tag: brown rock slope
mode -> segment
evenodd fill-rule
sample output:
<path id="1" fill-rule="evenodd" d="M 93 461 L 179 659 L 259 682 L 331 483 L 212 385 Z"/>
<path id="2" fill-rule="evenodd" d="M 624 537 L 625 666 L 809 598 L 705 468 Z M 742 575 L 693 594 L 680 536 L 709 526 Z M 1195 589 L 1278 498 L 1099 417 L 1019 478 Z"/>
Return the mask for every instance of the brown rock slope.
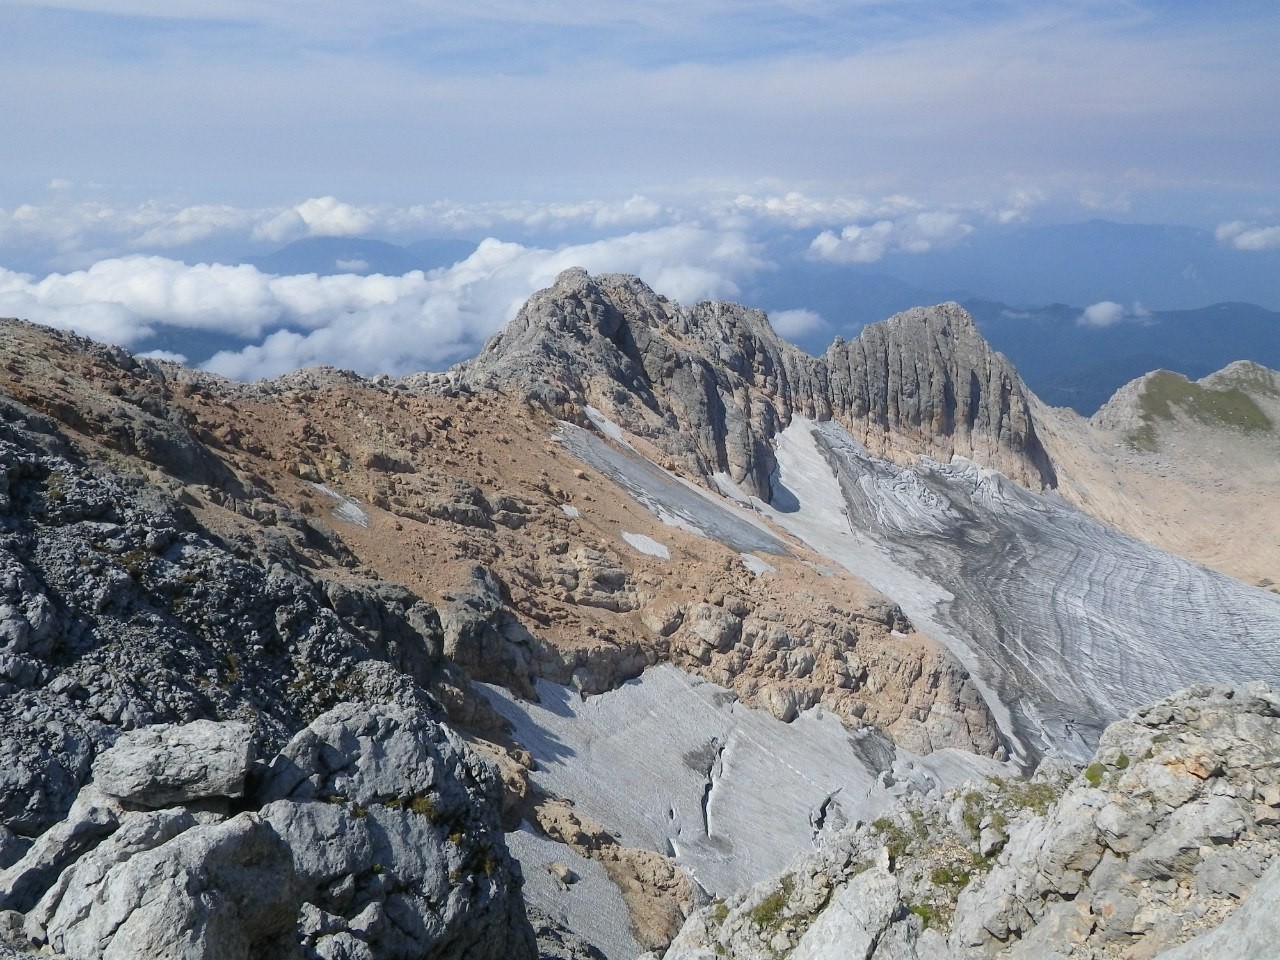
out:
<path id="1" fill-rule="evenodd" d="M 1088 422 L 1067 410 L 1034 409 L 1040 434 L 1064 478 L 1058 492 L 1081 509 L 1136 537 L 1273 592 L 1280 592 L 1280 419 L 1280 373 L 1243 360 L 1196 382 L 1167 371 L 1153 372 L 1126 385 Z"/>
<path id="2" fill-rule="evenodd" d="M 852 576 L 820 576 L 802 547 L 770 560 L 777 573 L 755 578 L 728 547 L 662 524 L 627 495 L 565 453 L 552 439 L 557 424 L 545 409 L 501 392 L 415 391 L 330 370 L 305 371 L 268 383 L 241 385 L 16 321 L 4 321 L 0 338 L 0 390 L 59 422 L 90 456 L 144 477 L 182 499 L 205 527 L 232 537 L 283 537 L 327 579 L 375 576 L 400 585 L 440 608 L 446 654 L 474 677 L 529 694 L 537 677 L 574 683 L 587 693 L 605 690 L 667 659 L 730 688 L 783 717 L 820 702 L 853 723 L 875 723 L 911 750 L 956 746 L 991 754 L 1002 749 L 995 725 L 967 675 L 941 646 L 910 629 L 894 606 Z M 443 691 L 456 721 L 484 725 L 487 712 L 460 690 Z M 621 538 L 622 531 L 657 537 L 671 549 L 669 561 L 639 553 Z"/>

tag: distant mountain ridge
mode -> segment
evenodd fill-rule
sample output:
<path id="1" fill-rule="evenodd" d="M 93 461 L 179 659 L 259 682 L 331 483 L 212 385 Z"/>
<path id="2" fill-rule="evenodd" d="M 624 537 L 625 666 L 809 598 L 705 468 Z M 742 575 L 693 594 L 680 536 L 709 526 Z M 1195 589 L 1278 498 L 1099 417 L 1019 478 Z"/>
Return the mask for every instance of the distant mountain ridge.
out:
<path id="1" fill-rule="evenodd" d="M 1083 308 L 1058 303 L 1038 308 L 1017 309 L 994 301 L 967 300 L 963 303 L 989 342 L 1008 357 L 1038 396 L 1050 405 L 1070 407 L 1089 417 L 1126 383 L 1156 369 L 1167 369 L 1196 380 L 1237 361 L 1247 360 L 1272 368 L 1280 368 L 1280 313 L 1250 303 L 1226 302 L 1190 310 L 1134 312 L 1104 327 L 1082 324 Z"/>
<path id="2" fill-rule="evenodd" d="M 243 258 L 240 262 L 251 265 L 266 273 L 289 275 L 312 273 L 320 275 L 355 274 L 364 275 L 377 274 L 400 276 L 415 270 L 427 271 L 450 266 L 468 257 L 477 248 L 473 241 L 449 239 L 425 239 L 403 246 L 379 240 L 353 237 L 311 237 L 295 241 L 270 254 Z"/>

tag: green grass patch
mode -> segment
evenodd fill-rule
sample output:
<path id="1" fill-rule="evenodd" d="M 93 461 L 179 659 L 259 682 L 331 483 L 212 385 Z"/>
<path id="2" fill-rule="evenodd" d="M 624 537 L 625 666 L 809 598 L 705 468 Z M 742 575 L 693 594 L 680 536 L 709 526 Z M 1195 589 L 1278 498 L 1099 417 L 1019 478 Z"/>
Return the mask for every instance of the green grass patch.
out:
<path id="1" fill-rule="evenodd" d="M 1199 385 L 1178 374 L 1159 370 L 1147 380 L 1139 396 L 1140 416 L 1148 426 L 1157 420 L 1174 420 L 1174 409 L 1178 408 L 1197 421 L 1211 425 L 1224 425 L 1246 432 L 1271 432 L 1275 427 L 1248 393 L 1236 386 L 1216 390 Z"/>
<path id="2" fill-rule="evenodd" d="M 871 823 L 871 830 L 880 837 L 893 859 L 897 860 L 907 852 L 911 842 L 911 837 L 905 829 L 888 817 L 880 817 Z"/>
<path id="3" fill-rule="evenodd" d="M 970 832 L 976 836 L 981 833 L 981 823 L 985 815 L 986 799 L 979 791 L 968 791 L 963 797 L 962 820 Z"/>
<path id="4" fill-rule="evenodd" d="M 908 911 L 921 919 L 925 929 L 938 926 L 939 914 L 935 908 L 927 904 L 913 904 L 908 907 Z"/>
<path id="5" fill-rule="evenodd" d="M 971 879 L 971 873 L 955 865 L 944 865 L 933 869 L 930 875 L 931 882 L 936 886 L 942 887 L 957 891 L 967 886 Z"/>
<path id="6" fill-rule="evenodd" d="M 1093 787 L 1098 787 L 1101 783 L 1106 769 L 1104 765 L 1095 761 L 1087 767 L 1083 773 L 1084 779 Z"/>
<path id="7" fill-rule="evenodd" d="M 711 914 L 712 919 L 716 926 L 722 926 L 727 919 L 729 914 L 729 909 L 727 903 L 723 900 L 717 899 L 712 907 Z"/>
<path id="8" fill-rule="evenodd" d="M 781 881 L 780 888 L 768 896 L 747 913 L 749 918 L 758 928 L 766 930 L 776 929 L 783 921 L 786 908 L 794 891 L 794 879 L 790 876 L 784 876 Z"/>

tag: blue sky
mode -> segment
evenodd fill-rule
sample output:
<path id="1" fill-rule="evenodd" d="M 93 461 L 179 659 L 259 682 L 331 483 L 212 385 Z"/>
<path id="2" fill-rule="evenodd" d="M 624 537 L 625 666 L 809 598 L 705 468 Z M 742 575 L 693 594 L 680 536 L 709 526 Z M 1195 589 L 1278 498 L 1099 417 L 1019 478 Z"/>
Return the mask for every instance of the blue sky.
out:
<path id="1" fill-rule="evenodd" d="M 402 241 L 428 236 L 492 237 L 555 252 L 570 244 L 615 242 L 637 234 L 674 238 L 671 255 L 685 255 L 690 230 L 745 250 L 740 270 L 760 269 L 761 252 L 750 245 L 774 230 L 800 231 L 814 258 L 859 263 L 893 251 L 924 252 L 1015 224 L 1105 219 L 1196 225 L 1241 251 L 1280 249 L 1280 8 L 1273 2 L 1044 2 L 725 0 L 586 3 L 562 1 L 331 0 L 71 0 L 61 3 L 0 1 L 0 35 L 6 39 L 5 83 L 0 88 L 0 265 L 36 279 L 134 255 L 191 262 L 260 251 L 306 235 L 367 235 Z M 733 293 L 735 273 L 724 265 L 714 281 L 680 287 L 684 294 Z"/>

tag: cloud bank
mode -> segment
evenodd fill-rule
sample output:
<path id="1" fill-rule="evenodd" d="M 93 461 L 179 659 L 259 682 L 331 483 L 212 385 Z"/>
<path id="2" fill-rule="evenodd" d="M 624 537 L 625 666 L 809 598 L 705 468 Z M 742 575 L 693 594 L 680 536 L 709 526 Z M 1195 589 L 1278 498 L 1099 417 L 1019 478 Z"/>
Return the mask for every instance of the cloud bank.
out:
<path id="1" fill-rule="evenodd" d="M 927 210 L 909 214 L 895 219 L 880 219 L 868 225 L 851 224 L 838 231 L 825 230 L 812 240 L 808 255 L 815 260 L 833 263 L 870 263 L 878 261 L 888 252 L 921 253 L 956 245 L 973 233 L 975 228 L 957 211 Z"/>
<path id="2" fill-rule="evenodd" d="M 1076 323 L 1080 326 L 1096 328 L 1107 328 L 1123 322 L 1135 322 L 1144 323 L 1150 320 L 1151 313 L 1140 304 L 1136 302 L 1129 308 L 1113 301 L 1101 301 L 1088 306 L 1077 319 Z"/>
<path id="3" fill-rule="evenodd" d="M 475 353 L 484 340 L 509 320 L 532 292 L 551 283 L 561 270 L 578 265 L 592 272 L 638 273 L 658 291 L 682 302 L 737 296 L 737 281 L 766 267 L 755 246 L 741 234 L 685 225 L 632 233 L 592 243 L 550 249 L 486 239 L 468 259 L 446 269 L 396 276 L 272 276 L 250 266 L 190 265 L 154 255 L 107 259 L 84 270 L 38 278 L 0 268 L 0 314 L 17 316 L 128 346 L 142 343 L 162 326 L 229 334 L 252 343 L 241 350 L 219 352 L 204 365 L 213 372 L 240 379 L 270 377 L 307 364 L 330 364 L 363 372 L 401 374 L 443 366 Z"/>
<path id="4" fill-rule="evenodd" d="M 1218 241 L 1235 249 L 1245 251 L 1261 251 L 1280 248 L 1280 226 L 1262 227 L 1241 221 L 1234 221 L 1220 225 L 1215 232 Z"/>

